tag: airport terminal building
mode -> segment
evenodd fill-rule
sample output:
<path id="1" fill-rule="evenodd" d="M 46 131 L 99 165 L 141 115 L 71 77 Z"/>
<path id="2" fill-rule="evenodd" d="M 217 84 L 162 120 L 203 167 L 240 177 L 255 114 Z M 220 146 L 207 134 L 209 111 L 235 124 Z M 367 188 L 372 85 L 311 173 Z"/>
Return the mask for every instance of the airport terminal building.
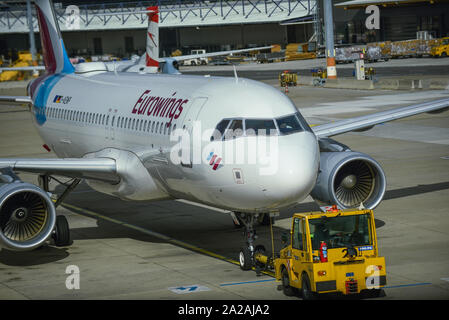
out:
<path id="1" fill-rule="evenodd" d="M 314 35 L 313 24 L 316 0 L 250 1 L 196 1 L 163 0 L 155 1 L 104 1 L 93 5 L 91 1 L 74 0 L 60 2 L 54 1 L 61 30 L 70 55 L 107 54 L 125 56 L 135 53 L 142 53 L 145 49 L 147 18 L 143 10 L 149 6 L 158 5 L 161 11 L 159 18 L 161 55 L 166 56 L 177 49 L 189 54 L 191 49 L 202 48 L 208 51 L 238 49 L 244 47 L 307 41 Z M 13 3 L 8 7 L 0 8 L 0 48 L 9 48 L 28 49 L 28 27 L 26 17 L 26 6 Z M 75 20 L 71 10 L 75 4 L 78 16 Z M 37 22 L 33 13 L 34 31 L 38 31 Z M 69 18 L 76 21 L 73 26 L 68 24 Z"/>
<path id="2" fill-rule="evenodd" d="M 322 4 L 323 0 L 262 0 L 253 1 L 239 0 L 200 0 L 182 1 L 178 0 L 134 1 L 103 0 L 95 4 L 86 0 L 60 0 L 55 2 L 56 12 L 69 55 L 74 56 L 79 55 L 83 56 L 109 54 L 120 57 L 128 57 L 132 54 L 142 54 L 145 49 L 147 18 L 144 11 L 146 7 L 158 5 L 160 9 L 160 55 L 167 56 L 177 48 L 187 55 L 193 49 L 205 49 L 209 51 L 227 50 L 275 44 L 279 44 L 284 48 L 289 43 L 317 41 L 320 45 L 324 45 L 323 27 L 324 23 Z M 335 44 L 359 44 L 376 41 L 416 39 L 416 31 L 427 31 L 434 37 L 449 36 L 449 2 L 442 0 L 354 0 L 350 1 L 334 0 Z M 8 48 L 19 50 L 29 50 L 29 44 L 26 1 L 4 1 L 0 6 L 0 54 L 9 55 Z M 368 16 L 365 12 L 365 7 L 374 4 L 380 8 L 380 30 L 367 30 L 365 23 Z M 33 23 L 35 32 L 39 31 L 33 8 Z M 40 42 L 36 40 L 36 46 L 40 51 Z"/>

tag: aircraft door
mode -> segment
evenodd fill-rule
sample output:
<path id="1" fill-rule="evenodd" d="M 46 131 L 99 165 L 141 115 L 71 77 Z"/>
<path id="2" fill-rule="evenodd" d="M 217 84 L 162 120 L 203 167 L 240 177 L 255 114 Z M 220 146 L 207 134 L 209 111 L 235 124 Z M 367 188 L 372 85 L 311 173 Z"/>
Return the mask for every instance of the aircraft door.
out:
<path id="1" fill-rule="evenodd" d="M 293 261 L 292 268 L 294 272 L 300 276 L 302 271 L 304 268 L 303 262 L 308 262 L 309 258 L 307 254 L 307 244 L 305 223 L 305 219 L 301 218 L 294 218 L 293 224 L 292 243 L 292 253 Z"/>
<path id="2" fill-rule="evenodd" d="M 197 154 L 196 158 L 201 156 L 201 137 L 202 133 L 198 127 L 195 131 L 195 122 L 198 118 L 200 112 L 208 99 L 207 97 L 199 97 L 195 98 L 186 115 L 183 122 L 183 129 L 187 131 L 189 139 L 189 143 L 185 145 L 188 145 L 188 149 L 181 148 L 184 156 L 185 152 L 189 153 L 190 163 L 185 163 L 181 161 L 181 166 L 192 168 L 193 162 L 194 154 Z"/>
<path id="3" fill-rule="evenodd" d="M 105 124 L 106 136 L 106 140 L 114 141 L 115 139 L 115 128 L 117 120 L 117 109 L 109 108 L 108 113 L 106 117 Z"/>

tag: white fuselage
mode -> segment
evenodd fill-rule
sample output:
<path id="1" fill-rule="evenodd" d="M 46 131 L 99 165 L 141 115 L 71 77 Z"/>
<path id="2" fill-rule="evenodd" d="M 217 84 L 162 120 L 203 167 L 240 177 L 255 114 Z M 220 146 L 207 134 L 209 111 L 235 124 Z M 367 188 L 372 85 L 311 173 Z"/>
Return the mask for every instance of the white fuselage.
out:
<path id="1" fill-rule="evenodd" d="M 319 151 L 316 137 L 310 130 L 267 137 L 262 144 L 256 136 L 243 135 L 234 139 L 210 139 L 212 130 L 224 119 L 274 119 L 298 112 L 292 101 L 278 90 L 265 84 L 246 79 L 177 75 L 95 72 L 82 75 L 71 74 L 61 77 L 48 91 L 46 96 L 45 121 L 35 121 L 40 134 L 45 142 L 59 157 L 70 158 L 88 157 L 93 154 L 105 157 L 116 157 L 117 153 L 124 152 L 130 157 L 136 156 L 142 163 L 136 164 L 130 160 L 128 171 L 136 167 L 145 168 L 147 172 L 136 171 L 139 182 L 134 186 L 138 189 L 147 184 L 155 187 L 141 193 L 137 200 L 154 200 L 168 198 L 181 198 L 229 210 L 247 212 L 271 212 L 293 204 L 305 198 L 315 185 L 319 164 Z M 178 128 L 194 137 L 182 145 L 176 134 Z M 107 184 L 89 181 L 91 186 L 99 191 L 109 193 Z M 181 156 L 181 161 L 176 161 L 177 156 Z M 256 150 L 248 146 L 258 146 Z"/>

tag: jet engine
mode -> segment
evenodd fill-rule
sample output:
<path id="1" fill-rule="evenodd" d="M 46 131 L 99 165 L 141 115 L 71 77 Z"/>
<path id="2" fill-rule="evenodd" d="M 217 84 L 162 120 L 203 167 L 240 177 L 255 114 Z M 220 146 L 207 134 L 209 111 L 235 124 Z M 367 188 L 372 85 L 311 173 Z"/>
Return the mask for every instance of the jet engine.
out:
<path id="1" fill-rule="evenodd" d="M 362 203 L 366 209 L 373 209 L 379 204 L 383 197 L 386 189 L 386 180 L 384 172 L 379 163 L 369 156 L 363 153 L 351 151 L 348 147 L 337 142 L 331 139 L 326 139 L 320 142 L 320 172 L 315 186 L 310 195 L 319 205 L 337 205 L 342 208 L 350 208 L 357 207 Z"/>
<path id="2" fill-rule="evenodd" d="M 35 185 L 22 182 L 10 169 L 2 169 L 0 172 L 0 247 L 6 248 L 17 251 L 24 251 L 31 250 L 38 247 L 50 237 L 55 227 L 56 213 L 53 203 L 47 193 Z"/>

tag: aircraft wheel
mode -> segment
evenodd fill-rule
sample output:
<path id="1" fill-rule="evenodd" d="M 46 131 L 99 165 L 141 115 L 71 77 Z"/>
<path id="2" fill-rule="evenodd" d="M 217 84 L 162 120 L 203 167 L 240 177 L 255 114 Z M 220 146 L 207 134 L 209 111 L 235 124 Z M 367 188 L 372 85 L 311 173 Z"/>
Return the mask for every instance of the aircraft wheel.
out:
<path id="1" fill-rule="evenodd" d="M 55 231 L 53 235 L 53 238 L 56 246 L 66 246 L 70 245 L 71 241 L 70 232 L 68 222 L 65 216 L 57 216 L 56 219 L 55 227 Z"/>
<path id="2" fill-rule="evenodd" d="M 246 271 L 251 269 L 252 267 L 252 258 L 250 249 L 246 247 L 242 247 L 239 254 L 239 259 L 240 267 L 241 269 Z"/>

